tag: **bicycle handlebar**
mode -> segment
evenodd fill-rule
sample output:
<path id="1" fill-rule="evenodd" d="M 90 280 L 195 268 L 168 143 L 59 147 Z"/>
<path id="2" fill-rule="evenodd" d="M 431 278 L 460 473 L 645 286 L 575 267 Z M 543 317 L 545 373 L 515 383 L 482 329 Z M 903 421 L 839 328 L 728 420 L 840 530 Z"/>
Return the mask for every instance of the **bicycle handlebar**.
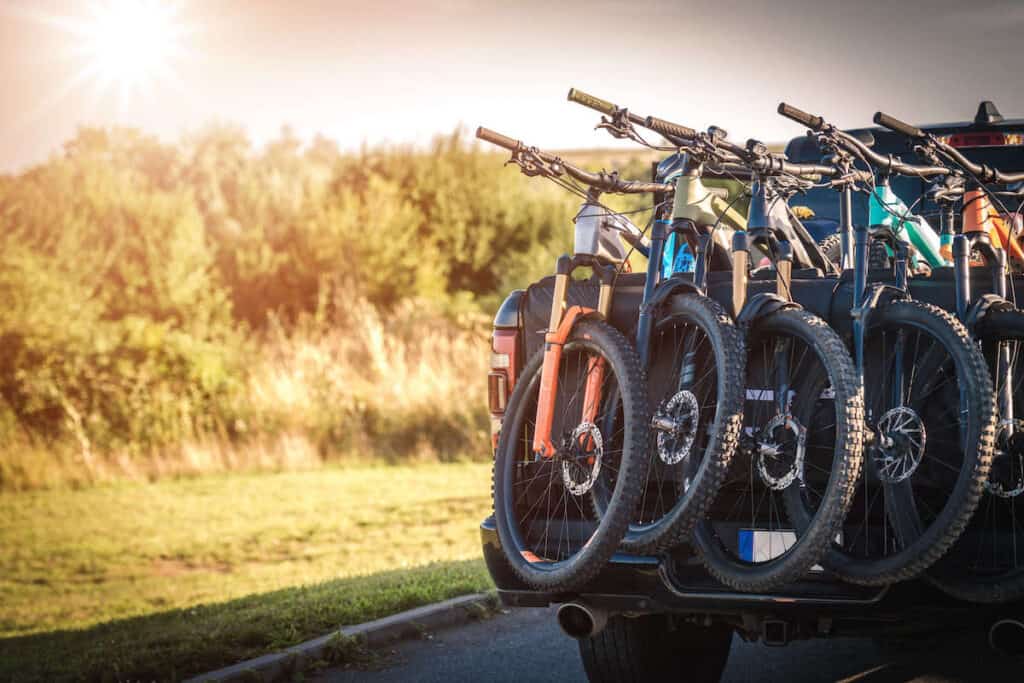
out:
<path id="1" fill-rule="evenodd" d="M 981 182 L 988 182 L 1006 184 L 1024 181 L 1024 173 L 1006 173 L 988 166 L 970 161 L 957 149 L 918 128 L 903 122 L 882 112 L 876 112 L 872 121 L 891 130 L 916 140 L 926 140 L 935 146 L 948 158 L 971 174 L 977 176 Z"/>
<path id="2" fill-rule="evenodd" d="M 909 164 L 892 155 L 884 156 L 872 150 L 861 141 L 849 134 L 835 129 L 835 139 L 845 148 L 858 154 L 870 164 L 877 167 L 885 173 L 924 178 L 928 178 L 951 174 L 951 169 L 945 166 L 933 166 Z"/>
<path id="3" fill-rule="evenodd" d="M 877 111 L 872 119 L 874 123 L 911 138 L 923 139 L 927 136 L 921 129 L 899 120 L 880 111 Z"/>
<path id="4" fill-rule="evenodd" d="M 526 148 L 522 142 L 503 135 L 482 126 L 479 126 L 476 132 L 476 137 L 485 141 L 513 152 L 519 151 Z"/>
<path id="5" fill-rule="evenodd" d="M 570 88 L 567 98 L 568 100 L 582 105 L 595 110 L 605 115 L 612 116 L 619 108 L 614 104 L 591 95 L 575 88 Z"/>
<path id="6" fill-rule="evenodd" d="M 943 154 L 976 177 L 983 183 L 1010 184 L 1024 181 L 1024 172 L 1012 173 L 1006 173 L 983 164 L 978 164 L 969 160 L 958 150 L 941 141 L 935 141 Z"/>
<path id="7" fill-rule="evenodd" d="M 752 159 L 749 163 L 753 171 L 766 175 L 790 175 L 807 178 L 818 177 L 832 177 L 839 174 L 839 169 L 830 165 L 794 163 L 776 156 L 761 156 Z"/>
<path id="8" fill-rule="evenodd" d="M 784 102 L 778 105 L 777 112 L 780 114 L 815 131 L 821 131 L 825 126 L 825 122 L 823 118 L 819 116 L 815 116 L 803 111 Z"/>
<path id="9" fill-rule="evenodd" d="M 647 116 L 642 125 L 664 136 L 669 139 L 676 138 L 687 140 L 691 140 L 697 137 L 697 133 L 694 129 L 653 116 Z"/>
<path id="10" fill-rule="evenodd" d="M 506 149 L 514 153 L 530 152 L 545 162 L 558 165 L 569 175 L 580 182 L 605 192 L 628 194 L 652 193 L 673 191 L 675 186 L 671 184 L 619 179 L 616 174 L 592 173 L 566 162 L 555 155 L 528 147 L 522 142 L 481 126 L 476 130 L 476 137 Z"/>
<path id="11" fill-rule="evenodd" d="M 570 88 L 567 99 L 611 117 L 624 112 L 628 121 L 633 124 L 647 128 L 660 134 L 676 147 L 682 147 L 696 136 L 696 132 L 684 126 L 678 126 L 654 117 L 646 117 L 631 113 L 611 103 L 574 88 Z M 649 122 L 657 122 L 653 125 Z"/>
<path id="12" fill-rule="evenodd" d="M 818 132 L 826 135 L 845 149 L 888 174 L 895 174 L 925 178 L 950 174 L 950 169 L 944 166 L 929 166 L 908 164 L 891 155 L 884 156 L 874 151 L 855 137 L 832 126 L 822 117 L 813 115 L 781 102 L 778 108 L 779 113 Z M 886 122 L 902 123 L 886 116 Z M 903 125 L 909 129 L 913 127 Z"/>

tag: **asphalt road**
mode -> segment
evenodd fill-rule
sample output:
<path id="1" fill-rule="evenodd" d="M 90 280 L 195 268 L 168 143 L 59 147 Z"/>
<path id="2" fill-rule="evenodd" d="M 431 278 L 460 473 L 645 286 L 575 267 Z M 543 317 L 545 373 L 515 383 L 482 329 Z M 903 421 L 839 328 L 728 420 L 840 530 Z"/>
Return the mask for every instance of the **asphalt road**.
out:
<path id="1" fill-rule="evenodd" d="M 525 683 L 532 681 L 586 681 L 575 642 L 559 631 L 552 609 L 519 609 L 489 620 L 436 633 L 424 639 L 400 643 L 368 668 L 328 670 L 315 679 L 324 683 L 393 683 L 413 681 L 425 683 L 451 683 L 457 681 Z M 1007 674 L 1007 662 L 992 654 L 982 642 L 964 640 L 914 648 L 904 652 L 885 652 L 869 639 L 839 639 L 798 642 L 780 649 L 747 643 L 735 636 L 723 683 L 775 681 L 790 683 L 832 682 L 885 683 L 949 683 L 963 681 L 1024 681 L 1024 665 L 1014 674 Z"/>

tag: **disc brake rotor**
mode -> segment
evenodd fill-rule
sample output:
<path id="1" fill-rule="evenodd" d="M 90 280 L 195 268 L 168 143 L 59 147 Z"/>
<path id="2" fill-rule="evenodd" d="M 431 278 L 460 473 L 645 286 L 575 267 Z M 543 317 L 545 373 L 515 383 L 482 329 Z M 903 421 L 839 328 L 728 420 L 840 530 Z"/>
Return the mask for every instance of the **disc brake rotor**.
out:
<path id="1" fill-rule="evenodd" d="M 603 441 L 599 429 L 593 423 L 585 422 L 577 426 L 571 436 L 566 452 L 562 457 L 562 477 L 564 486 L 572 495 L 581 496 L 588 492 L 597 480 L 600 471 L 603 452 Z"/>
<path id="2" fill-rule="evenodd" d="M 996 496 L 1003 498 L 1014 498 L 1024 492 L 1024 420 L 1002 421 L 997 427 L 995 443 L 996 447 L 989 476 L 985 483 L 986 490 Z"/>
<path id="3" fill-rule="evenodd" d="M 874 454 L 874 461 L 879 478 L 886 483 L 899 483 L 910 477 L 920 464 L 925 450 L 926 432 L 923 422 L 915 411 L 905 406 L 899 406 L 888 411 L 879 419 L 876 427 L 877 435 Z"/>
<path id="4" fill-rule="evenodd" d="M 764 484 L 774 490 L 782 490 L 788 488 L 796 479 L 803 479 L 803 471 L 806 443 L 806 429 L 791 416 L 777 415 L 767 423 L 756 440 L 755 455 L 758 471 Z"/>
<path id="5" fill-rule="evenodd" d="M 690 455 L 697 434 L 700 410 L 696 396 L 688 390 L 682 390 L 675 394 L 658 413 L 652 421 L 652 425 L 657 432 L 657 451 L 660 458 L 665 465 L 675 465 Z"/>

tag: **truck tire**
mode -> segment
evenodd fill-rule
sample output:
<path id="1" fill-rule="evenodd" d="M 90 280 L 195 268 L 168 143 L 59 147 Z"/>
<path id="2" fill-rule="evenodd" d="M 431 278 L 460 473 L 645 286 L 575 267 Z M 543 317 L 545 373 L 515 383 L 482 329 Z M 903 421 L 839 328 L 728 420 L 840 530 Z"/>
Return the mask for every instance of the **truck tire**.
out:
<path id="1" fill-rule="evenodd" d="M 593 683 L 667 682 L 680 683 L 716 683 L 720 680 L 726 664 L 732 640 L 732 628 L 719 624 L 707 627 L 676 621 L 664 613 L 630 618 L 622 616 L 611 617 L 603 630 L 594 636 L 579 640 L 580 655 L 589 680 Z"/>

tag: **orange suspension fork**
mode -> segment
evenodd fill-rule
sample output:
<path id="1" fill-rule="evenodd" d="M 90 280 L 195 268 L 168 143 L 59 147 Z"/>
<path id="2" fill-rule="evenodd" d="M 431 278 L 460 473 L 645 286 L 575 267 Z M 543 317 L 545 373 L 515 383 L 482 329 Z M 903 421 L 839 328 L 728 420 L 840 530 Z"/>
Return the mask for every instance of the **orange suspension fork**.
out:
<path id="1" fill-rule="evenodd" d="M 542 370 L 533 444 L 533 452 L 548 459 L 557 452 L 551 438 L 562 350 L 576 322 L 580 317 L 593 313 L 593 309 L 577 306 L 570 307 L 563 317 L 570 272 L 559 272 L 556 276 L 549 327 L 545 337 L 545 352 Z M 597 357 L 588 359 L 588 372 L 584 395 L 582 421 L 591 422 L 595 419 L 600 405 L 605 368 L 604 358 Z M 602 281 L 597 311 L 606 317 L 610 309 L 611 295 L 611 283 Z M 559 271 L 564 270 L 560 258 Z"/>
<path id="2" fill-rule="evenodd" d="M 606 360 L 598 355 L 588 359 L 587 378 L 585 389 L 582 416 L 582 422 L 594 424 L 601 404 L 606 367 Z M 607 282 L 602 282 L 598 305 L 598 311 L 603 318 L 607 319 L 610 312 L 612 286 Z M 588 437 L 586 443 L 582 444 L 586 449 L 590 453 L 595 446 L 592 438 Z"/>

